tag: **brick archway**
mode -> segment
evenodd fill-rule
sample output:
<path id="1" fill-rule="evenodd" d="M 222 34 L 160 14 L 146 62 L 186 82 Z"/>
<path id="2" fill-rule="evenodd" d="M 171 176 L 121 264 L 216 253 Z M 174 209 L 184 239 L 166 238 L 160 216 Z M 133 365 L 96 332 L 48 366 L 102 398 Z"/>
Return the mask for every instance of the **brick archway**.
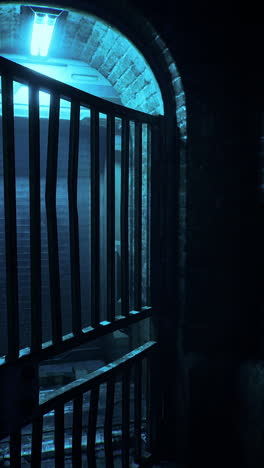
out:
<path id="1" fill-rule="evenodd" d="M 142 49 L 143 56 L 130 40 L 122 34 L 109 23 L 94 15 L 91 7 L 91 13 L 74 10 L 70 7 L 64 19 L 59 21 L 55 31 L 53 43 L 50 50 L 50 55 L 55 58 L 74 59 L 83 61 L 99 71 L 111 84 L 120 96 L 122 103 L 126 106 L 152 114 L 164 114 L 163 98 L 159 85 L 150 65 L 145 58 L 145 45 Z M 26 8 L 20 3 L 3 3 L 0 9 L 1 24 L 6 33 L 0 36 L 0 50 L 6 52 L 28 54 L 27 45 L 30 28 Z M 186 135 L 186 115 L 185 98 L 178 70 L 167 48 L 158 35 L 154 32 L 149 24 L 144 25 L 149 38 L 145 43 L 149 48 L 150 36 L 153 42 L 152 48 L 159 48 L 164 58 L 171 77 L 171 85 L 173 89 L 176 106 L 177 122 L 181 137 Z M 52 7 L 51 2 L 44 2 Z"/>
<path id="2" fill-rule="evenodd" d="M 72 35 L 69 43 L 65 42 L 64 46 L 69 52 L 75 41 L 75 46 L 80 46 L 80 58 L 84 59 L 88 38 L 94 42 L 92 50 L 88 52 L 91 60 L 103 73 L 104 63 L 99 52 L 103 34 L 106 40 L 109 30 L 98 25 L 99 18 L 111 25 L 123 34 L 127 41 L 131 41 L 143 56 L 158 83 L 164 107 L 164 136 L 162 156 L 160 162 L 160 177 L 162 217 L 156 220 L 157 229 L 161 231 L 162 255 L 162 262 L 160 266 L 162 281 L 160 288 L 162 292 L 158 298 L 157 308 L 162 316 L 160 323 L 160 337 L 163 347 L 164 357 L 170 353 L 170 364 L 164 359 L 163 377 L 169 374 L 173 366 L 180 380 L 170 382 L 170 395 L 175 394 L 179 395 L 178 382 L 183 382 L 182 369 L 177 369 L 181 364 L 182 342 L 185 287 L 185 251 L 186 229 L 186 147 L 187 133 L 185 96 L 180 75 L 172 55 L 159 35 L 146 19 L 138 12 L 121 0 L 113 0 L 110 6 L 108 0 L 102 0 L 98 2 L 91 0 L 86 1 L 78 0 L 73 5 L 71 0 L 41 1 L 41 5 L 67 9 L 70 13 L 69 18 L 73 18 L 79 11 L 84 17 L 93 15 L 93 21 L 89 24 L 80 18 L 81 24 L 73 21 L 69 26 Z M 154 113 L 158 105 L 156 100 L 158 93 L 154 93 L 150 85 L 145 88 L 143 82 L 142 101 L 136 103 L 135 107 L 146 112 Z M 164 410 L 164 420 L 167 426 L 163 432 L 169 436 L 165 444 L 169 447 L 175 442 L 169 428 L 175 426 L 176 413 L 184 413 L 184 408 L 178 409 L 170 407 L 170 399 Z M 133 65 L 125 61 L 129 58 L 123 51 L 121 55 L 123 59 L 123 69 L 114 82 L 114 68 L 107 69 L 107 62 L 110 56 L 110 50 L 105 62 L 105 72 L 109 81 L 115 86 L 121 85 L 123 77 L 128 70 L 132 73 Z M 20 39 L 15 37 L 18 24 L 17 17 L 10 26 L 14 41 Z M 122 100 L 124 105 L 132 105 L 133 97 L 123 93 Z M 178 433 L 184 432 L 184 420 L 178 420 L 176 424 L 179 428 Z M 186 391 L 181 401 L 176 401 L 175 406 L 184 406 Z M 112 58 L 119 61 L 121 57 L 117 55 Z M 79 35 L 83 26 L 84 36 Z M 86 42 L 81 40 L 87 34 Z M 113 42 L 113 50 L 118 42 Z M 172 347 L 169 343 L 174 343 L 172 355 Z M 117 54 L 122 50 L 117 47 Z M 143 105 L 150 105 L 149 110 Z M 149 86 L 149 94 L 145 93 Z M 13 8 L 17 4 L 11 4 Z"/>

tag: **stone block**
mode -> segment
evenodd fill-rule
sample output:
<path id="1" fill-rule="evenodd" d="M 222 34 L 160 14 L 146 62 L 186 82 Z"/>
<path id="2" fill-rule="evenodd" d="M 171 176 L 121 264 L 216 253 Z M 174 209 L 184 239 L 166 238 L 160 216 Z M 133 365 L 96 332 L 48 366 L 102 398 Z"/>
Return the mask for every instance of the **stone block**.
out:
<path id="1" fill-rule="evenodd" d="M 131 59 L 129 55 L 130 54 L 126 52 L 123 56 L 119 58 L 108 77 L 109 81 L 114 85 L 121 76 L 130 68 L 131 64 Z"/>
<path id="2" fill-rule="evenodd" d="M 125 89 L 125 93 L 129 88 L 132 82 L 134 82 L 137 77 L 133 72 L 131 66 L 125 73 L 121 75 L 119 79 L 115 84 L 115 88 L 118 93 L 123 94 L 123 93 Z"/>

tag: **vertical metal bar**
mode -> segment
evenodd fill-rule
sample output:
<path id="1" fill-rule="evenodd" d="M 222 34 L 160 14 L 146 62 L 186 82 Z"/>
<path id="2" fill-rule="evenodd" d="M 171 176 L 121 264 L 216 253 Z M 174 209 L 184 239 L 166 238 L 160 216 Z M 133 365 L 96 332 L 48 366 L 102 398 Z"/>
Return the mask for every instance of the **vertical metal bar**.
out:
<path id="1" fill-rule="evenodd" d="M 150 270 L 151 254 L 151 197 L 151 188 L 152 184 L 151 177 L 151 170 L 152 148 L 152 135 L 151 126 L 152 125 L 148 124 L 147 129 L 147 237 L 146 235 L 147 241 L 147 296 L 146 294 L 147 305 L 151 307 L 151 296 L 150 291 L 151 285 L 150 280 L 151 268 Z"/>
<path id="2" fill-rule="evenodd" d="M 113 416 L 114 406 L 114 401 L 115 383 L 113 379 L 112 379 L 107 382 L 106 406 L 105 414 L 104 433 L 105 460 L 106 468 L 114 468 L 113 452 L 112 433 Z"/>
<path id="3" fill-rule="evenodd" d="M 162 132 L 161 122 L 160 124 L 151 124 L 151 183 L 150 206 L 150 302 L 153 309 L 153 313 L 152 322 L 154 326 L 155 334 L 155 339 L 159 341 L 159 337 L 161 326 L 159 322 L 161 321 L 160 311 L 162 307 L 162 299 L 161 287 L 162 281 L 161 270 L 162 272 L 161 263 L 162 259 L 161 252 L 162 245 L 161 238 L 163 227 L 160 219 L 162 215 L 161 198 L 161 158 L 160 147 L 161 143 L 160 139 Z M 155 265 L 160 265 L 160 268 L 156 268 Z"/>
<path id="4" fill-rule="evenodd" d="M 151 222 L 150 231 L 150 273 L 151 271 L 150 282 L 151 304 L 153 309 L 152 320 L 152 329 L 154 336 L 153 338 L 159 342 L 162 328 L 163 317 L 160 312 L 162 309 L 162 298 L 163 296 L 161 291 L 162 279 L 161 273 L 162 269 L 161 260 L 162 262 L 161 247 L 162 247 L 161 236 L 163 227 L 160 221 L 162 214 L 163 205 L 161 203 L 161 185 L 162 181 L 161 174 L 161 159 L 163 127 L 163 119 L 158 122 L 151 125 L 151 189 L 150 218 Z M 160 441 L 163 437 L 161 433 L 162 406 L 164 399 L 164 381 L 161 377 L 165 372 L 162 368 L 162 356 L 160 350 L 149 356 L 153 363 L 148 370 L 152 370 L 148 375 L 148 386 L 146 399 L 147 403 L 149 425 L 148 429 L 149 437 L 149 444 L 159 459 Z M 155 268 L 155 265 L 161 265 L 161 268 Z"/>
<path id="5" fill-rule="evenodd" d="M 16 468 L 21 468 L 21 430 L 20 430 L 10 434 L 10 466 Z"/>
<path id="6" fill-rule="evenodd" d="M 135 217 L 135 234 L 134 238 L 135 244 L 135 265 L 134 269 L 135 275 L 135 310 L 141 310 L 142 296 L 142 228 L 142 126 L 141 122 L 136 122 L 135 125 L 135 211 L 134 209 Z"/>
<path id="7" fill-rule="evenodd" d="M 39 418 L 34 421 L 33 420 L 32 429 L 32 439 L 31 458 L 31 465 L 37 468 L 41 468 L 42 443 L 43 425 L 43 416 L 40 416 Z"/>
<path id="8" fill-rule="evenodd" d="M 100 263 L 99 248 L 100 250 L 99 235 L 99 179 L 99 112 L 91 108 L 91 326 L 96 327 L 100 322 L 100 271 L 99 267 Z"/>
<path id="9" fill-rule="evenodd" d="M 82 394 L 74 399 L 73 404 L 73 415 L 72 438 L 72 464 L 73 468 L 81 468 L 82 464 L 82 418 L 83 398 Z"/>
<path id="10" fill-rule="evenodd" d="M 17 238 L 16 215 L 16 202 L 15 157 L 14 128 L 13 81 L 6 76 L 2 76 L 2 121 L 3 143 L 4 188 L 5 214 L 5 233 L 6 255 L 7 308 L 8 336 L 8 347 L 7 360 L 13 360 L 18 357 L 19 349 L 19 327 L 18 294 L 17 252 Z"/>
<path id="11" fill-rule="evenodd" d="M 64 467 L 64 406 L 63 404 L 59 404 L 55 409 L 55 416 L 54 420 L 55 428 L 55 467 L 57 468 Z"/>
<path id="12" fill-rule="evenodd" d="M 41 227 L 40 204 L 40 134 L 39 111 L 39 90 L 31 85 L 29 88 L 29 168 L 30 190 L 30 244 L 31 266 L 31 348 L 32 352 L 41 350 L 42 337 L 41 310 Z"/>
<path id="13" fill-rule="evenodd" d="M 152 385 L 153 381 L 153 377 L 152 373 L 153 369 L 152 364 L 152 358 L 151 354 L 146 358 L 147 362 L 147 387 L 146 391 L 147 411 L 147 435 L 148 447 L 151 453 L 153 454 L 153 449 L 154 449 L 153 445 L 154 439 L 153 437 L 155 428 L 154 425 L 155 419 L 154 421 L 153 414 L 154 410 L 155 412 L 155 399 L 154 397 L 155 393 L 154 388 Z"/>
<path id="14" fill-rule="evenodd" d="M 121 276 L 122 274 L 121 283 L 121 290 L 122 312 L 123 316 L 129 316 L 129 281 L 128 258 L 128 181 L 129 153 L 129 121 L 124 119 L 122 122 L 121 165 Z"/>
<path id="15" fill-rule="evenodd" d="M 126 369 L 122 377 L 122 468 L 129 468 L 129 450 L 130 428 L 130 369 Z"/>
<path id="16" fill-rule="evenodd" d="M 107 318 L 110 322 L 115 320 L 115 121 L 114 116 L 111 114 L 107 116 Z"/>
<path id="17" fill-rule="evenodd" d="M 88 423 L 87 438 L 87 454 L 88 464 L 89 468 L 96 468 L 96 454 L 95 450 L 96 438 L 97 412 L 98 414 L 99 391 L 99 387 L 98 385 L 91 390 L 90 399 L 90 403 Z"/>
<path id="18" fill-rule="evenodd" d="M 146 394 L 147 410 L 147 442 L 148 448 L 150 452 L 155 459 L 159 457 L 160 444 L 161 436 L 160 432 L 161 422 L 161 416 L 162 408 L 161 403 L 162 397 L 161 386 L 159 385 L 160 373 L 160 367 L 159 358 L 160 354 L 155 350 L 150 353 L 147 357 L 147 390 Z"/>
<path id="19" fill-rule="evenodd" d="M 134 420 L 135 442 L 135 462 L 139 461 L 141 454 L 141 435 L 142 413 L 142 361 L 140 358 L 135 365 L 135 384 L 134 407 L 135 412 L 134 416 Z"/>
<path id="20" fill-rule="evenodd" d="M 71 273 L 72 312 L 72 330 L 75 336 L 81 333 L 82 326 L 81 321 L 81 304 L 80 281 L 80 268 L 79 245 L 79 225 L 77 205 L 77 190 L 78 168 L 79 136 L 80 104 L 76 102 L 72 102 L 71 106 L 70 129 L 69 152 L 68 177 L 69 216 L 70 236 Z"/>
<path id="21" fill-rule="evenodd" d="M 47 223 L 48 242 L 49 264 L 50 285 L 51 307 L 52 337 L 54 345 L 62 340 L 62 326 L 61 309 L 60 286 L 59 260 L 58 243 L 57 219 L 56 210 L 56 192 L 57 176 L 58 154 L 59 119 L 59 109 L 60 101 L 58 96 L 51 94 L 50 105 L 48 140 L 48 149 L 46 175 L 46 190 L 45 197 L 46 201 Z"/>

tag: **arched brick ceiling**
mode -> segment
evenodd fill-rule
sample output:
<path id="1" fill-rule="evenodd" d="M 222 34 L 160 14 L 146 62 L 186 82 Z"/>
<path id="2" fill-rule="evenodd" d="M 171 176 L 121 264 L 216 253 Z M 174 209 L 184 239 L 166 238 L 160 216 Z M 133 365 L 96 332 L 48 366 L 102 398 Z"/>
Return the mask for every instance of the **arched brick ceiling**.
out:
<path id="1" fill-rule="evenodd" d="M 125 106 L 153 114 L 163 114 L 163 102 L 157 82 L 150 68 L 144 58 L 132 44 L 114 28 L 93 16 L 75 12 L 69 10 L 67 15 L 63 15 L 57 21 L 49 53 L 50 57 L 73 59 L 84 61 L 97 70 L 111 83 Z M 23 8 L 22 4 L 0 4 L 0 53 L 12 53 L 28 55 L 29 51 L 32 18 L 28 13 L 27 8 Z"/>

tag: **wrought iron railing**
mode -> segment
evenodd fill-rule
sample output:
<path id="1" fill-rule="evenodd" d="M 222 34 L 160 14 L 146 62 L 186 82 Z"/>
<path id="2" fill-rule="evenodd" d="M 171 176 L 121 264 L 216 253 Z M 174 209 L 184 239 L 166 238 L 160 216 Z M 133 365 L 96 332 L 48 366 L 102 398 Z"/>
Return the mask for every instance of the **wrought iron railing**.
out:
<path id="1" fill-rule="evenodd" d="M 4 59 L 0 58 L 2 109 L 3 197 L 4 215 L 5 284 L 3 288 L 6 299 L 7 335 L 7 348 L 1 361 L 0 372 L 5 381 L 18 382 L 17 392 L 23 393 L 25 382 L 21 376 L 31 374 L 31 388 L 38 387 L 37 369 L 38 363 L 87 342 L 143 320 L 153 315 L 150 287 L 152 272 L 150 254 L 156 248 L 150 227 L 151 213 L 159 208 L 157 191 L 150 199 L 150 159 L 155 159 L 159 150 L 160 118 L 129 109 L 88 94 Z M 137 349 L 88 376 L 82 382 L 76 381 L 52 393 L 51 397 L 39 405 L 32 390 L 32 403 L 25 416 L 17 417 L 16 422 L 7 423 L 8 414 L 2 420 L 1 435 L 6 436 L 6 429 L 10 434 L 10 458 L 12 467 L 21 465 L 21 427 L 32 420 L 32 441 L 31 466 L 38 467 L 41 461 L 42 419 L 49 410 L 55 410 L 55 464 L 59 467 L 64 456 L 64 403 L 73 399 L 73 420 L 72 449 L 75 456 L 72 466 L 81 466 L 81 438 L 82 396 L 85 391 L 91 391 L 91 400 L 89 413 L 87 455 L 90 466 L 95 466 L 95 435 L 99 384 L 107 382 L 107 391 L 105 413 L 105 454 L 106 466 L 113 466 L 112 439 L 112 418 L 114 387 L 114 379 L 117 373 L 122 373 L 122 467 L 129 466 L 129 407 L 130 375 L 132 368 L 135 376 L 135 457 L 140 458 L 142 387 L 141 389 L 142 360 L 157 347 L 156 341 L 148 341 Z M 14 83 L 24 86 L 28 89 L 27 111 L 28 115 L 28 152 L 29 162 L 28 185 L 30 248 L 29 268 L 30 272 L 30 311 L 31 333 L 30 342 L 27 347 L 20 346 L 22 334 L 19 293 L 17 217 L 16 166 L 15 120 Z M 57 213 L 58 154 L 60 119 L 61 101 L 67 102 L 70 115 L 67 178 L 70 266 L 71 310 L 71 331 L 64 335 L 62 325 L 64 313 L 61 301 L 62 296 Z M 84 324 L 82 309 L 78 196 L 79 176 L 78 172 L 81 116 L 82 112 L 89 121 L 90 147 L 90 240 L 91 268 L 89 281 L 90 293 L 90 303 Z M 48 258 L 51 329 L 48 341 L 43 341 L 42 284 L 42 244 L 41 231 L 42 215 L 41 211 L 42 201 L 45 205 Z M 120 197 L 121 286 L 121 311 L 117 308 L 115 251 L 116 233 L 116 192 L 115 169 L 117 125 L 120 129 L 121 178 Z M 102 266 L 100 236 L 102 231 L 100 163 L 100 124 L 102 116 L 105 123 L 106 152 L 105 215 L 105 258 Z M 41 187 L 41 109 L 39 101 L 40 92 L 49 94 L 47 145 L 44 196 Z M 8 398 L 8 384 L 4 383 L 2 408 Z M 103 285 L 100 267 L 106 269 L 106 279 Z M 102 314 L 102 295 L 106 304 L 106 315 Z M 20 407 L 25 402 L 21 396 Z"/>
<path id="2" fill-rule="evenodd" d="M 23 460 L 35 468 L 40 467 L 43 454 L 45 454 L 45 435 L 47 440 L 47 428 L 43 428 L 44 418 L 53 412 L 52 421 L 49 425 L 49 440 L 53 446 L 49 450 L 49 460 L 50 466 L 60 467 L 64 466 L 64 460 L 71 460 L 73 467 L 90 466 L 96 466 L 96 453 L 98 444 L 103 452 L 100 458 L 106 467 L 113 467 L 119 465 L 127 468 L 131 462 L 143 463 L 144 457 L 151 449 L 151 435 L 150 422 L 157 407 L 157 402 L 153 392 L 148 391 L 148 396 L 146 400 L 146 388 L 149 384 L 151 365 L 156 361 L 157 343 L 148 341 L 146 344 L 115 361 L 89 374 L 85 377 L 77 380 L 51 392 L 43 398 L 31 421 L 31 426 L 27 433 L 27 443 L 21 441 L 25 434 L 19 429 L 0 442 L 0 456 L 13 467 L 21 466 Z M 115 402 L 115 389 L 118 384 L 121 388 L 120 407 L 118 411 L 121 421 L 117 421 L 116 428 L 120 429 L 120 435 L 114 439 L 113 430 L 113 418 Z M 102 414 L 99 423 L 98 418 L 98 408 L 100 387 L 105 384 L 106 388 L 105 400 L 102 404 Z M 64 407 L 72 403 L 72 420 L 66 436 L 65 412 Z M 84 394 L 90 393 L 89 403 L 84 414 Z M 147 363 L 147 374 L 143 369 L 143 360 Z M 100 425 L 102 437 L 98 443 Z M 142 441 L 145 435 L 145 443 Z"/>

